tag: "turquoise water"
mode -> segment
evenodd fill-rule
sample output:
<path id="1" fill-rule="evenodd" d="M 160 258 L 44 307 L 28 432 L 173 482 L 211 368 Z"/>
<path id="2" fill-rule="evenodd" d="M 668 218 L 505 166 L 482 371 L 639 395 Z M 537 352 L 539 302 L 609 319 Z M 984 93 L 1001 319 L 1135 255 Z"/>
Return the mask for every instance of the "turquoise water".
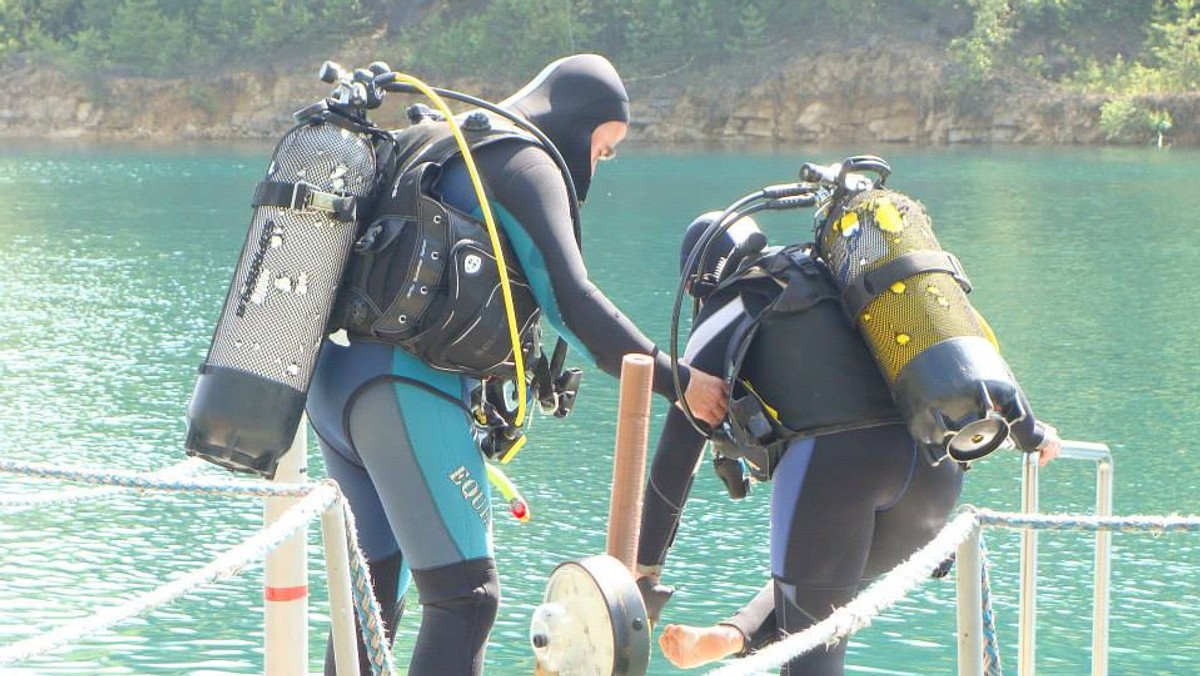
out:
<path id="1" fill-rule="evenodd" d="M 1200 514 L 1200 471 L 1190 452 L 1198 435 L 1200 291 L 1192 282 L 1200 251 L 1194 200 L 1200 154 L 1176 149 L 811 148 L 755 153 L 622 149 L 620 160 L 604 164 L 585 212 L 585 251 L 592 277 L 621 308 L 662 344 L 668 339 L 678 235 L 692 217 L 769 183 L 791 181 L 802 160 L 833 161 L 854 151 L 888 156 L 895 170 L 891 184 L 928 204 L 943 245 L 959 254 L 977 287 L 971 298 L 990 321 L 1038 413 L 1070 438 L 1108 443 L 1114 449 L 1117 514 Z M 249 197 L 271 151 L 268 145 L 156 147 L 5 143 L 0 158 L 0 452 L 7 458 L 93 468 L 158 469 L 182 460 L 183 408 L 210 337 L 250 215 Z M 261 522 L 261 506 L 255 500 L 132 494 L 87 503 L 0 512 L 0 646 L 27 638 L 147 591 L 212 559 L 251 533 Z M 529 444 L 509 471 L 533 505 L 534 521 L 522 525 L 499 511 L 495 529 L 505 598 L 488 653 L 489 674 L 529 674 L 528 619 L 555 564 L 603 551 L 615 429 L 616 383 L 589 366 L 576 410 L 567 420 L 535 419 Z M 15 674 L 261 674 L 261 566 L 252 566 L 242 575 L 4 673 Z M 1114 535 L 1111 674 L 1188 674 L 1200 670 L 1200 535 Z M 731 502 L 711 472 L 702 471 L 666 576 L 679 587 L 668 620 L 703 624 L 727 616 L 765 580 L 767 487 L 759 485 L 746 501 Z M 852 674 L 954 674 L 954 587 L 950 580 L 930 582 L 854 638 L 848 657 Z M 1051 532 L 1041 536 L 1038 667 L 1042 674 L 1085 674 L 1090 663 L 1091 535 Z M 988 530 L 1000 646 L 1008 674 L 1016 667 L 1017 534 Z M 963 501 L 1000 509 L 1016 509 L 1020 498 L 1019 458 L 1008 453 L 989 457 L 971 473 Z M 1087 463 L 1059 462 L 1041 475 L 1044 511 L 1088 513 L 1094 504 L 1094 467 Z M 324 586 L 314 581 L 310 667 L 318 671 L 327 627 Z M 809 236 L 807 212 L 761 218 L 774 242 Z M 55 489 L 3 475 L 0 495 Z M 414 638 L 417 610 L 412 610 L 398 637 L 401 659 Z M 322 571 L 318 534 L 312 529 L 310 571 Z M 681 674 L 655 653 L 650 674 Z M 321 476 L 320 456 L 311 448 L 310 472 Z M 655 426 L 665 409 L 656 401 Z"/>

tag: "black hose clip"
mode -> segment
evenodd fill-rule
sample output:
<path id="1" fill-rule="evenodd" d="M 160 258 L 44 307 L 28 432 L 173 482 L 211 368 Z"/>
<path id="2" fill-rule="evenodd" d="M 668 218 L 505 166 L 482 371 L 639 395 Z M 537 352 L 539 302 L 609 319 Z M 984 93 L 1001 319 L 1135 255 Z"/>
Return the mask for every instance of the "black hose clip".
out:
<path id="1" fill-rule="evenodd" d="M 750 493 L 750 481 L 745 470 L 744 464 L 741 460 L 721 455 L 715 455 L 712 460 L 714 471 L 723 484 L 733 500 L 739 500 L 745 498 Z"/>
<path id="2" fill-rule="evenodd" d="M 573 409 L 582 375 L 581 369 L 573 367 L 563 370 L 554 381 L 554 387 L 557 397 L 557 405 L 553 412 L 554 417 L 565 418 Z"/>
<path id="3" fill-rule="evenodd" d="M 503 458 L 513 446 L 517 444 L 524 436 L 524 430 L 505 421 L 501 424 L 478 427 L 476 433 L 476 440 L 482 452 L 490 459 Z"/>
<path id="4" fill-rule="evenodd" d="M 560 338 L 557 343 L 552 357 L 548 359 L 545 354 L 540 354 L 533 366 L 533 376 L 531 380 L 538 399 L 539 405 L 543 413 L 551 414 L 558 418 L 565 418 L 573 409 L 582 375 L 581 368 L 564 368 L 567 346 L 566 342 Z"/>
<path id="5" fill-rule="evenodd" d="M 471 410 L 475 424 L 474 435 L 477 443 L 484 454 L 489 458 L 502 457 L 524 437 L 524 429 L 515 424 L 515 411 L 509 409 L 505 403 L 504 381 L 497 379 L 488 379 L 472 392 Z"/>

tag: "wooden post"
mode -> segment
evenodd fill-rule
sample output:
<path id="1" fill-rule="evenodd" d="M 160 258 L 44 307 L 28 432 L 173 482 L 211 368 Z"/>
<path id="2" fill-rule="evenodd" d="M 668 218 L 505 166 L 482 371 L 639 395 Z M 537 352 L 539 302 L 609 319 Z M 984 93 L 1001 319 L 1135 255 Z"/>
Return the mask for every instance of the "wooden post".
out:
<path id="1" fill-rule="evenodd" d="M 654 362 L 651 356 L 640 354 L 628 354 L 623 359 L 620 381 L 620 392 L 613 471 L 613 485 L 607 532 L 607 553 L 626 565 L 632 573 L 635 569 L 640 526 L 641 507 L 644 489 Z"/>

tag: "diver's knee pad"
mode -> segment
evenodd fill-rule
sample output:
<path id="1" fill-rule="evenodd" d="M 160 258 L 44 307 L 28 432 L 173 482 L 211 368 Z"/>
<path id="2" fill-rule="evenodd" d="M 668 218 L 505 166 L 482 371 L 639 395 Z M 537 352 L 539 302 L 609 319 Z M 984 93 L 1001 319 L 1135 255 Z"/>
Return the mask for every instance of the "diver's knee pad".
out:
<path id="1" fill-rule="evenodd" d="M 494 560 L 486 557 L 426 570 L 413 571 L 413 579 L 420 593 L 422 605 L 422 623 L 409 667 L 411 676 L 450 674 L 481 674 L 487 640 L 496 617 L 500 600 L 500 587 Z"/>
<path id="2" fill-rule="evenodd" d="M 489 612 L 494 615 L 500 599 L 500 587 L 494 559 L 486 558 L 457 563 L 433 569 L 412 571 L 413 580 L 419 590 L 423 607 L 435 606 L 450 609 L 472 610 L 470 612 Z"/>

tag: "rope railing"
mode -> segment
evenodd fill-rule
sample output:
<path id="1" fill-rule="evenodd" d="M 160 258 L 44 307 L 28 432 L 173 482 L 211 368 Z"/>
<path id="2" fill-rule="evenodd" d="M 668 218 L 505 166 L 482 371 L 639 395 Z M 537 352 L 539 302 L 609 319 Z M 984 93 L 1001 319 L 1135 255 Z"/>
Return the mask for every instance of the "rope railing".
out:
<path id="1" fill-rule="evenodd" d="M 1031 528 L 1061 531 L 1074 530 L 1095 531 L 1148 532 L 1155 534 L 1170 532 L 1200 532 L 1200 516 L 1190 516 L 1170 515 L 1165 516 L 1135 515 L 1107 517 L 999 512 L 980 508 L 977 512 L 981 525 L 1018 529 Z"/>
<path id="2" fill-rule="evenodd" d="M 373 587 L 365 557 L 356 539 L 356 523 L 351 509 L 348 506 L 342 510 L 345 516 L 346 528 L 346 542 L 349 554 L 351 571 L 351 584 L 355 610 L 358 618 L 370 665 L 375 676 L 390 676 L 397 673 L 393 655 L 386 637 L 380 608 L 373 592 Z"/>
<path id="3" fill-rule="evenodd" d="M 977 518 L 973 510 L 963 509 L 933 540 L 868 588 L 846 605 L 836 610 L 824 620 L 801 632 L 787 637 L 753 654 L 709 672 L 709 676 L 739 676 L 753 674 L 779 666 L 818 647 L 835 643 L 870 625 L 871 621 L 885 610 L 901 600 L 910 592 L 930 577 L 930 572 L 949 557 L 970 534 L 977 524 Z"/>
<path id="4" fill-rule="evenodd" d="M 45 491 L 37 494 L 20 496 L 0 495 L 0 507 L 9 510 L 55 505 L 63 505 L 86 500 L 96 500 L 128 493 L 120 487 L 98 487 L 96 488 L 79 488 L 53 493 Z M 143 474 L 149 478 L 166 478 L 195 476 L 211 465 L 198 458 L 189 458 L 172 466 Z"/>
<path id="5" fill-rule="evenodd" d="M 0 506 L 25 507 L 52 505 L 96 497 L 107 497 L 123 490 L 191 492 L 212 495 L 252 497 L 295 497 L 300 499 L 280 515 L 278 519 L 200 569 L 184 575 L 143 595 L 75 622 L 68 623 L 42 635 L 0 648 L 0 666 L 27 660 L 116 625 L 140 614 L 171 602 L 203 585 L 237 575 L 248 565 L 262 559 L 316 518 L 336 507 L 345 526 L 345 541 L 352 578 L 352 598 L 375 676 L 391 676 L 398 672 L 384 632 L 379 606 L 374 597 L 368 566 L 357 541 L 354 517 L 336 483 L 332 480 L 302 484 L 274 484 L 232 480 L 196 480 L 187 478 L 209 465 L 200 459 L 191 458 L 178 464 L 152 472 L 136 472 L 112 469 L 96 471 L 0 459 L 0 471 L 29 477 L 97 485 L 95 489 L 75 489 L 64 495 L 24 497 L 20 499 L 0 499 Z"/>
<path id="6" fill-rule="evenodd" d="M 835 643 L 870 625 L 872 620 L 929 578 L 929 573 L 969 537 L 974 528 L 983 525 L 1016 529 L 1030 528 L 1052 530 L 1111 530 L 1137 533 L 1200 532 L 1200 516 L 1158 516 L 1136 515 L 1121 517 L 1097 517 L 1062 515 L 1044 515 L 1002 512 L 965 506 L 955 518 L 928 544 L 870 586 L 846 605 L 837 609 L 826 619 L 801 632 L 787 637 L 757 652 L 708 672 L 708 676 L 747 676 L 774 669 L 816 648 Z M 983 586 L 986 642 L 984 648 L 989 674 L 999 672 L 999 653 L 995 644 L 985 555 Z"/>
<path id="7" fill-rule="evenodd" d="M 389 676 L 397 671 L 385 634 L 364 556 L 357 542 L 354 518 L 334 482 L 291 484 L 191 479 L 206 464 L 194 458 L 152 473 L 117 470 L 93 471 L 0 459 L 0 472 L 101 486 L 46 498 L 31 496 L 18 499 L 0 498 L 0 506 L 22 507 L 57 504 L 127 489 L 142 491 L 178 491 L 225 496 L 302 498 L 276 521 L 198 570 L 182 576 L 146 594 L 44 634 L 0 649 L 0 667 L 37 656 L 171 602 L 199 587 L 240 573 L 243 568 L 269 553 L 331 507 L 339 507 L 345 522 L 353 601 L 373 672 L 378 676 Z M 1169 515 L 1085 516 L 1002 512 L 966 506 L 932 541 L 820 623 L 709 673 L 718 676 L 752 674 L 775 668 L 818 647 L 833 644 L 870 625 L 873 619 L 901 600 L 930 577 L 928 573 L 944 561 L 981 525 L 1015 529 L 1145 532 L 1156 534 L 1171 532 L 1200 532 L 1200 516 Z M 999 657 L 991 615 L 986 549 L 981 541 L 983 568 L 984 651 L 988 674 L 999 673 Z"/>
<path id="8" fill-rule="evenodd" d="M 98 611 L 83 619 L 66 624 L 50 632 L 0 649 L 0 667 L 42 654 L 96 632 L 104 630 L 142 613 L 175 600 L 195 589 L 209 583 L 236 575 L 251 562 L 259 560 L 318 516 L 338 500 L 339 493 L 335 483 L 312 484 L 306 496 L 286 511 L 278 521 L 252 535 L 240 544 L 215 558 L 212 562 L 193 572 L 180 576 L 150 592 L 116 606 Z"/>
<path id="9" fill-rule="evenodd" d="M 53 479 L 94 485 L 144 490 L 179 491 L 213 495 L 252 497 L 304 497 L 313 491 L 318 484 L 281 484 L 241 482 L 229 479 L 207 480 L 151 476 L 145 473 L 123 470 L 92 470 L 59 467 L 37 463 L 31 463 L 0 459 L 0 471 L 38 478 Z"/>

